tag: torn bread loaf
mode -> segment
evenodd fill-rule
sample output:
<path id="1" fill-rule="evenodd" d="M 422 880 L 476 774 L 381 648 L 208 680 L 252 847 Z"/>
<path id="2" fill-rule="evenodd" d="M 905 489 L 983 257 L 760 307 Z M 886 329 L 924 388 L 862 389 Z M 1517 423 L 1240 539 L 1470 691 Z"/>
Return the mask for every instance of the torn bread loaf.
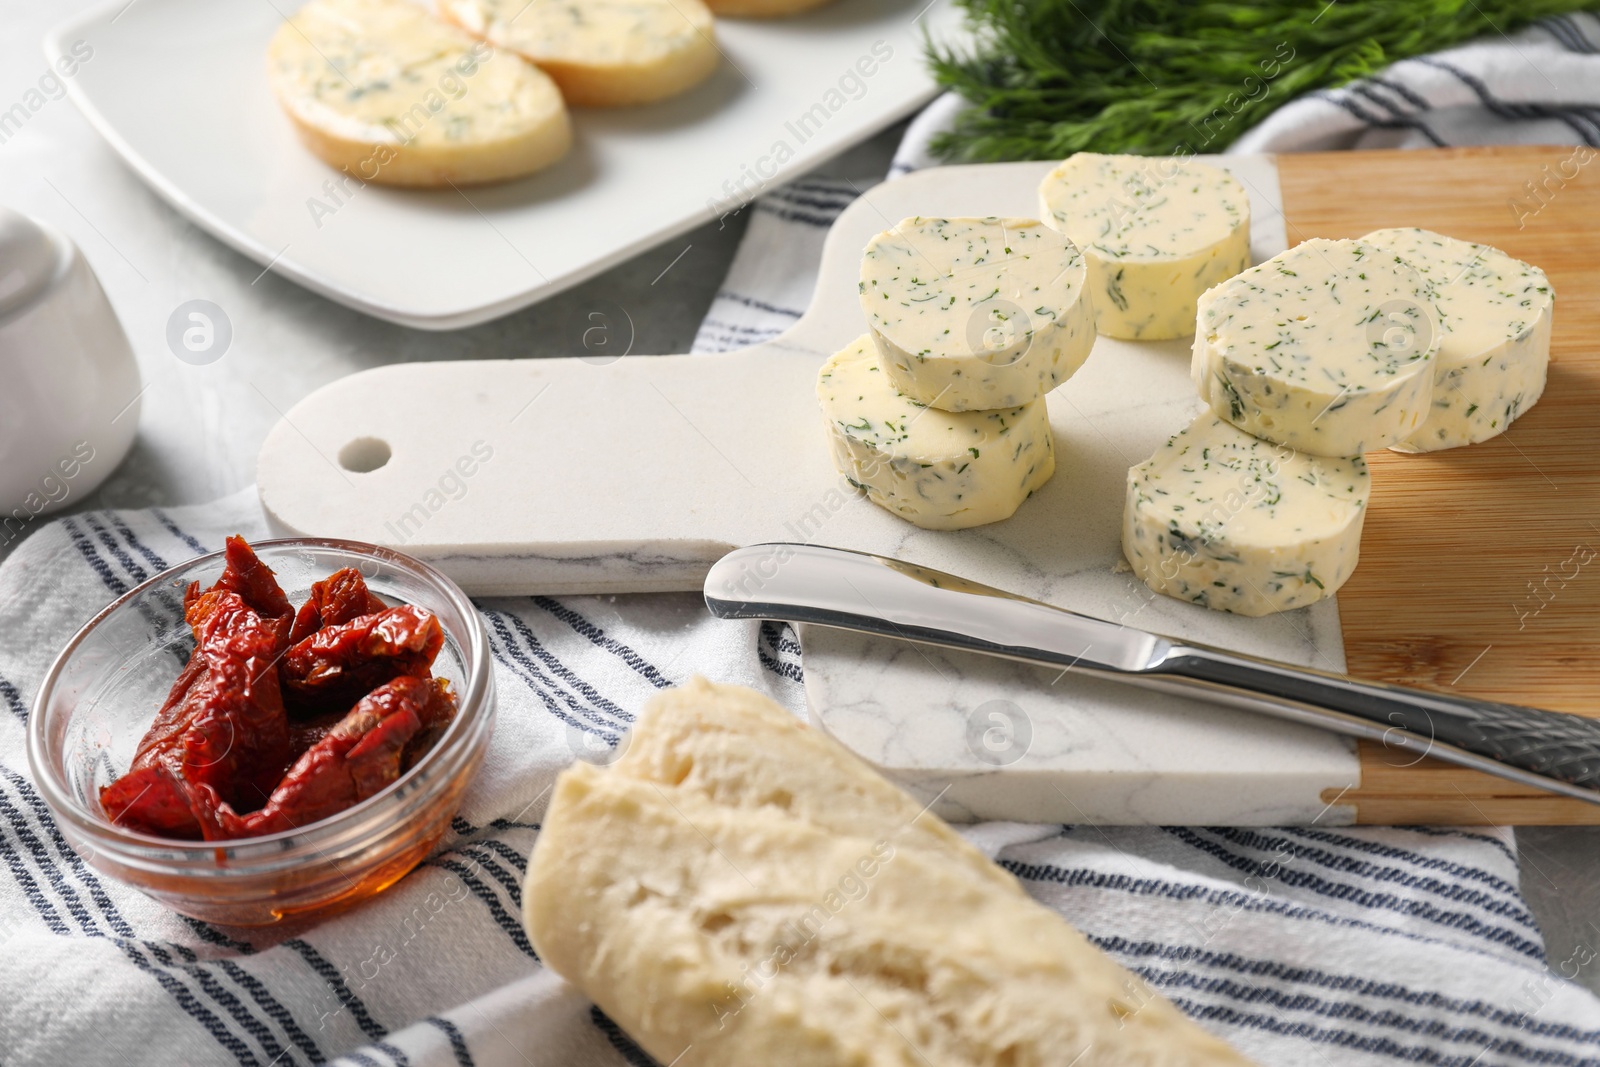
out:
<path id="1" fill-rule="evenodd" d="M 660 1062 L 685 1067 L 783 1064 L 787 1067 L 862 1067 L 1240 1065 L 1247 1062 L 1099 951 L 939 820 L 836 743 L 751 690 L 695 681 L 656 697 L 640 716 L 623 755 L 605 770 L 582 762 L 561 774 L 531 861 L 524 895 L 526 929 L 545 963 L 576 984 Z"/>

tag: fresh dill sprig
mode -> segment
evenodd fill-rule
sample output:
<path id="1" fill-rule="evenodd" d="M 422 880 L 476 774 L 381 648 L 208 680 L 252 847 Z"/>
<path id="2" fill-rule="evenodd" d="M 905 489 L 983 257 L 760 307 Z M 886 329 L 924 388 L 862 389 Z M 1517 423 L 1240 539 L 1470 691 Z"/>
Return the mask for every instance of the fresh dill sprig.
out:
<path id="1" fill-rule="evenodd" d="M 1550 15 L 1600 7 L 1600 0 L 1191 0 L 960 0 L 972 33 L 967 44 L 929 43 L 927 56 L 939 83 L 974 104 L 932 148 L 951 161 L 1058 159 L 1077 151 L 1171 154 L 1220 151 L 1272 111 L 1295 96 L 1371 75 L 1397 60 L 1454 46 L 1477 37 L 1497 38 Z"/>

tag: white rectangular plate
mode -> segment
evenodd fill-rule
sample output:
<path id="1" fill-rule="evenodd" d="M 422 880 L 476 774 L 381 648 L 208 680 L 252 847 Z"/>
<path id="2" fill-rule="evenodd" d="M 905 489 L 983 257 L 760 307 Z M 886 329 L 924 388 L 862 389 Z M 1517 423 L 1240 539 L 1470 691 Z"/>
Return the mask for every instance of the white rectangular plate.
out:
<path id="1" fill-rule="evenodd" d="M 52 62 L 81 39 L 94 51 L 67 85 L 78 107 L 135 171 L 182 213 L 234 249 L 324 296 L 380 318 L 423 329 L 456 329 L 497 318 L 582 281 L 646 248 L 728 212 L 752 195 L 803 173 L 916 109 L 936 91 L 921 57 L 924 26 L 942 34 L 958 21 L 948 0 L 842 0 L 803 17 L 766 21 L 719 19 L 716 33 L 725 60 L 710 80 L 679 98 L 644 107 L 575 112 L 575 149 L 551 169 L 520 181 L 456 192 L 360 187 L 340 204 L 324 185 L 338 174 L 303 150 L 265 83 L 265 46 L 296 0 L 117 0 L 54 31 L 44 43 Z"/>

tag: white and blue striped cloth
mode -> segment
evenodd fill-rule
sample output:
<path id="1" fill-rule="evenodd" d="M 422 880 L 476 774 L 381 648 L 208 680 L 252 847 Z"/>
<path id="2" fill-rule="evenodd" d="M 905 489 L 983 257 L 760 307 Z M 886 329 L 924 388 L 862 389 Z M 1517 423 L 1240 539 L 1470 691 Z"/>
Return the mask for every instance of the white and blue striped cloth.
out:
<path id="1" fill-rule="evenodd" d="M 51 655 L 104 602 L 171 563 L 220 546 L 226 533 L 265 533 L 251 492 L 202 507 L 80 514 L 40 528 L 0 566 L 0 1064 L 167 1065 L 173 1064 L 595 1067 L 651 1063 L 605 1015 L 541 967 L 519 924 L 521 881 L 552 781 L 583 735 L 615 736 L 648 694 L 698 673 L 758 688 L 803 715 L 799 650 L 786 627 L 710 621 L 692 595 L 484 600 L 502 705 L 490 756 L 440 852 L 381 897 L 326 922 L 259 931 L 227 930 L 182 918 L 96 873 L 68 849 L 29 779 L 23 748 L 29 704 Z M 1514 840 L 1509 830 L 1101 828 L 988 824 L 967 832 L 1041 899 L 1198 1020 L 1265 1065 L 1600 1065 L 1600 999 L 1558 978 L 1596 966 L 1591 949 L 1551 960 L 1520 892 Z M 1382 80 L 1291 103 L 1245 140 L 1249 150 L 1394 142 L 1547 139 L 1595 142 L 1600 88 L 1599 25 L 1586 18 L 1398 67 Z M 739 256 L 696 342 L 698 351 L 740 347 L 780 333 L 808 303 L 823 235 L 857 185 L 811 178 L 758 200 Z M 912 128 L 899 167 L 926 165 L 919 147 L 956 104 L 941 100 Z M 1546 74 L 1561 88 L 1538 94 Z"/>

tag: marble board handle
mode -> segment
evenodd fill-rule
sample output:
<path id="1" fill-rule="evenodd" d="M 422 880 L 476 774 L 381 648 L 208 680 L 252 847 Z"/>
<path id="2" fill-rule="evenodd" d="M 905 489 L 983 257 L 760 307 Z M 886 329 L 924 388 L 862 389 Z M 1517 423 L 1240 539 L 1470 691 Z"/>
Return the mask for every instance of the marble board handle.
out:
<path id="1" fill-rule="evenodd" d="M 1139 686 L 1191 696 L 1374 741 L 1600 805 L 1600 722 L 1569 714 L 1450 696 L 1399 686 L 1370 682 L 1171 639 L 1062 609 L 932 569 L 881 556 L 818 545 L 777 543 L 752 546 L 729 553 L 712 567 L 703 586 L 707 606 L 718 618 L 771 619 L 836 627 L 1058 667 Z"/>

